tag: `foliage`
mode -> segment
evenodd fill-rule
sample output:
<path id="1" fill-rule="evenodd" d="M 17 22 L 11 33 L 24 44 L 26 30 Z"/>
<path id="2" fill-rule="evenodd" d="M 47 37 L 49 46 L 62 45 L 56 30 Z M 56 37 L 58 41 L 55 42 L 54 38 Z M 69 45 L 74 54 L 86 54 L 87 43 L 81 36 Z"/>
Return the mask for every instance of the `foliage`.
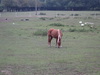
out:
<path id="1" fill-rule="evenodd" d="M 45 10 L 43 9 L 48 10 L 100 10 L 100 0 L 2 0 L 2 2 L 1 2 L 7 9 L 10 8 L 12 9 L 12 7 L 15 7 L 16 10 L 17 7 L 21 7 L 19 8 L 24 7 L 36 7 L 36 5 L 38 9 L 42 9 Z"/>
<path id="2" fill-rule="evenodd" d="M 53 23 L 48 26 L 63 26 L 64 28 L 64 25 L 60 23 Z"/>
<path id="3" fill-rule="evenodd" d="M 38 29 L 38 30 L 33 33 L 33 35 L 40 36 L 46 36 L 47 34 L 47 30 Z"/>
<path id="4" fill-rule="evenodd" d="M 3 9 L 3 5 L 0 4 L 0 12 L 2 12 L 4 8 Z"/>
<path id="5" fill-rule="evenodd" d="M 44 20 L 53 20 L 54 18 L 42 17 L 39 19 Z"/>
<path id="6" fill-rule="evenodd" d="M 67 31 L 72 32 L 93 32 L 97 30 L 96 28 L 88 28 L 90 27 L 83 28 L 85 27 L 81 28 L 73 27 L 75 28 L 69 28 L 69 30 Z"/>
<path id="7" fill-rule="evenodd" d="M 46 15 L 46 13 L 42 13 L 42 12 L 38 15 Z"/>
<path id="8" fill-rule="evenodd" d="M 39 18 L 42 20 L 46 20 L 46 18 L 44 17 Z"/>

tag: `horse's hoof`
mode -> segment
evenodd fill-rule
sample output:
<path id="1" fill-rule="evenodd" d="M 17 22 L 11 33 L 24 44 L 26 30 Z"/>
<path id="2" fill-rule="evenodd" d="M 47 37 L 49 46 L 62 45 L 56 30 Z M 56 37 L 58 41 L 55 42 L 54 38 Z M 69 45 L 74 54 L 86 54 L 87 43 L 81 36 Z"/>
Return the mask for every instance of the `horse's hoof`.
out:
<path id="1" fill-rule="evenodd" d="M 62 48 L 62 46 L 59 47 Z"/>

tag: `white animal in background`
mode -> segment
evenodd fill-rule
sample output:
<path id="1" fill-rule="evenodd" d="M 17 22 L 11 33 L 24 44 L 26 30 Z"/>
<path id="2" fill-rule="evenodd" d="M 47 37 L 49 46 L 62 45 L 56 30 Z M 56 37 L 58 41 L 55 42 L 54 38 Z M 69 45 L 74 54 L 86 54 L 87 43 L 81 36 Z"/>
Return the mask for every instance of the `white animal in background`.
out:
<path id="1" fill-rule="evenodd" d="M 80 25 L 82 22 L 83 21 L 79 21 Z"/>
<path id="2" fill-rule="evenodd" d="M 85 24 L 92 25 L 95 23 L 89 22 L 85 22 Z"/>
<path id="3" fill-rule="evenodd" d="M 15 25 L 15 23 L 13 21 L 13 25 Z"/>
<path id="4" fill-rule="evenodd" d="M 87 25 L 91 28 L 95 27 L 94 26 L 94 23 L 90 22 L 85 22 L 85 25 Z"/>
<path id="5" fill-rule="evenodd" d="M 81 24 L 81 27 L 84 27 L 84 24 Z"/>
<path id="6" fill-rule="evenodd" d="M 95 27 L 94 26 L 94 23 L 90 22 L 86 22 L 84 23 L 81 21 L 79 21 L 80 26 L 83 27 L 86 25 L 90 27 L 91 28 Z"/>
<path id="7" fill-rule="evenodd" d="M 85 23 L 84 25 L 82 21 L 79 21 L 79 22 L 82 28 L 83 26 L 84 28 Z"/>

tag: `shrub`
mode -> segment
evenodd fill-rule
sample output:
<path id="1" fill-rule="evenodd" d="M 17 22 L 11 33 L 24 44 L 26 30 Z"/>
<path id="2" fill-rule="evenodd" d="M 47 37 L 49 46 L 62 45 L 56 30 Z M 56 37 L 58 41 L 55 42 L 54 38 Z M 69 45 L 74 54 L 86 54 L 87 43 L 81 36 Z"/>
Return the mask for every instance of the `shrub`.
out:
<path id="1" fill-rule="evenodd" d="M 2 4 L 0 4 L 0 12 L 2 12 L 4 8 Z"/>
<path id="2" fill-rule="evenodd" d="M 42 20 L 46 20 L 46 18 L 44 17 L 39 18 Z"/>
<path id="3" fill-rule="evenodd" d="M 79 16 L 79 14 L 75 14 L 74 16 Z"/>
<path id="4" fill-rule="evenodd" d="M 83 28 L 84 29 L 78 29 L 77 32 L 88 32 L 90 30 L 87 30 Z"/>
<path id="5" fill-rule="evenodd" d="M 73 28 L 69 28 L 69 32 L 94 32 L 94 29 L 84 29 L 86 28 L 79 29 Z"/>
<path id="6" fill-rule="evenodd" d="M 63 24 L 59 23 L 53 23 L 48 26 L 65 26 Z"/>
<path id="7" fill-rule="evenodd" d="M 72 14 L 69 16 L 79 16 L 81 14 Z"/>
<path id="8" fill-rule="evenodd" d="M 59 14 L 59 13 L 56 15 L 61 16 L 59 15 L 64 16 L 66 15 L 64 14 Z"/>
<path id="9" fill-rule="evenodd" d="M 33 35 L 40 36 L 47 36 L 47 30 L 45 29 L 46 30 L 39 29 L 33 33 L 35 34 Z"/>
<path id="10" fill-rule="evenodd" d="M 48 18 L 49 20 L 53 20 L 55 18 Z"/>
<path id="11" fill-rule="evenodd" d="M 77 31 L 76 28 L 71 28 L 70 27 L 69 32 L 73 32 Z"/>
<path id="12" fill-rule="evenodd" d="M 39 19 L 44 20 L 53 20 L 55 18 L 52 18 L 42 17 Z"/>
<path id="13" fill-rule="evenodd" d="M 46 15 L 46 13 L 41 13 L 38 15 Z"/>

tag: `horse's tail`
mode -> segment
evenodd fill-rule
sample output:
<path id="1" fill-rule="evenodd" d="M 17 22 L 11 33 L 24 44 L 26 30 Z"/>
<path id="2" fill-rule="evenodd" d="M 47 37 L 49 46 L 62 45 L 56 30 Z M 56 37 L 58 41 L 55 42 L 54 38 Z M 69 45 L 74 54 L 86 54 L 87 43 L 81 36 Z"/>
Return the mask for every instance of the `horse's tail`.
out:
<path id="1" fill-rule="evenodd" d="M 58 29 L 58 41 L 57 39 L 58 48 L 62 47 L 61 44 L 61 40 L 63 35 L 61 30 Z"/>
<path id="2" fill-rule="evenodd" d="M 61 37 L 61 32 L 58 28 L 58 38 L 57 42 L 59 43 L 61 39 L 62 35 Z"/>

